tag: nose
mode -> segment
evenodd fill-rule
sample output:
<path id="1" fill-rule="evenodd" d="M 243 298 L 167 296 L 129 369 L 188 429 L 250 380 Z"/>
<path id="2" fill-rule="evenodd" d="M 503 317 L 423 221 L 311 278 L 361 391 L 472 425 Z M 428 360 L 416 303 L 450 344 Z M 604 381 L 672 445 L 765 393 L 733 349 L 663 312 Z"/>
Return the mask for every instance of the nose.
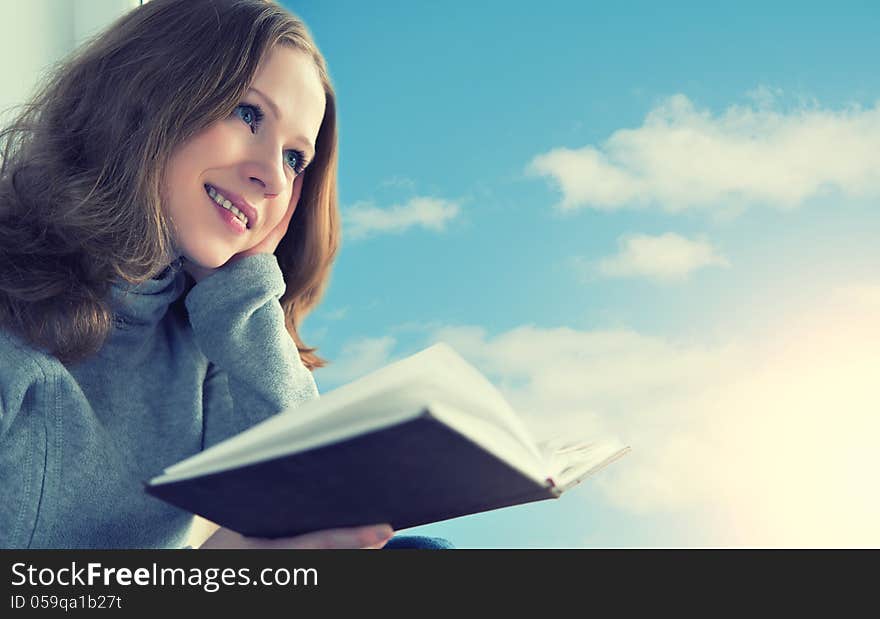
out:
<path id="1" fill-rule="evenodd" d="M 255 176 L 251 176 L 250 181 L 258 186 L 260 190 L 267 200 L 277 197 L 279 192 L 276 186 L 274 187 L 266 183 L 263 179 L 265 177 Z"/>
<path id="2" fill-rule="evenodd" d="M 264 197 L 267 199 L 272 199 L 278 196 L 280 194 L 276 193 L 272 193 L 264 192 Z M 265 187 L 265 183 L 263 183 L 260 179 L 251 177 L 251 180 L 256 182 L 260 184 L 264 189 Z"/>
<path id="3" fill-rule="evenodd" d="M 259 192 L 270 198 L 278 196 L 288 183 L 288 179 L 284 168 L 286 164 L 281 155 L 275 156 L 271 153 L 276 153 L 280 151 L 273 146 L 269 148 L 261 146 L 258 153 L 254 152 L 245 165 L 243 172 L 256 187 Z"/>

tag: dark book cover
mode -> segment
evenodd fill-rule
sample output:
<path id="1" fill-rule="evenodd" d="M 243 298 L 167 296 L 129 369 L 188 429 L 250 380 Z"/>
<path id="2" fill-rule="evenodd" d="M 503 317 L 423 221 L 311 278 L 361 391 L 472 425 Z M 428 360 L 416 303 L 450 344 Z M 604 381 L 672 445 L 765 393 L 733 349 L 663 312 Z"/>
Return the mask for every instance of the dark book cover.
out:
<path id="1" fill-rule="evenodd" d="M 388 522 L 396 531 L 459 516 L 560 496 L 550 480 L 541 485 L 435 418 L 426 409 L 420 416 L 404 422 L 321 447 L 207 475 L 158 485 L 144 484 L 147 493 L 244 535 L 267 538 L 298 535 L 313 531 Z"/>

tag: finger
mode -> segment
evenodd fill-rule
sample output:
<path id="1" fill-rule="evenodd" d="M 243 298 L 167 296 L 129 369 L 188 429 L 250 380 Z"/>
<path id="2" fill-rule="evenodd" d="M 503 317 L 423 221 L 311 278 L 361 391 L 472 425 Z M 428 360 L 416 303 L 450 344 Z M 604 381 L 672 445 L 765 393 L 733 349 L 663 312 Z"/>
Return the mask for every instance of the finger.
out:
<path id="1" fill-rule="evenodd" d="M 325 531 L 300 537 L 292 541 L 292 547 L 303 549 L 348 549 L 365 548 L 378 543 L 384 543 L 384 540 L 379 542 L 382 538 L 378 537 L 374 531 L 368 529 L 361 531 L 340 530 L 336 531 Z"/>
<path id="2" fill-rule="evenodd" d="M 292 216 L 295 208 L 289 208 L 283 217 L 279 222 L 256 247 L 267 253 L 273 253 L 283 238 L 287 233 Z"/>
<path id="3" fill-rule="evenodd" d="M 285 214 L 285 218 L 289 223 L 289 221 L 292 217 L 294 212 L 295 212 L 298 202 L 299 201 L 291 201 L 291 202 L 287 211 Z"/>
<path id="4" fill-rule="evenodd" d="M 272 547 L 306 549 L 343 549 L 364 548 L 378 544 L 384 544 L 393 534 L 392 530 L 387 524 L 379 527 L 371 526 L 325 530 L 306 534 L 290 538 L 282 538 L 275 540 L 267 540 Z"/>
<path id="5" fill-rule="evenodd" d="M 369 546 L 366 547 L 366 549 L 382 549 L 390 540 L 390 538 L 379 543 Z"/>
<path id="6" fill-rule="evenodd" d="M 290 208 L 289 208 L 282 219 L 273 231 L 279 240 L 285 236 L 288 230 L 296 206 L 295 204 Z"/>

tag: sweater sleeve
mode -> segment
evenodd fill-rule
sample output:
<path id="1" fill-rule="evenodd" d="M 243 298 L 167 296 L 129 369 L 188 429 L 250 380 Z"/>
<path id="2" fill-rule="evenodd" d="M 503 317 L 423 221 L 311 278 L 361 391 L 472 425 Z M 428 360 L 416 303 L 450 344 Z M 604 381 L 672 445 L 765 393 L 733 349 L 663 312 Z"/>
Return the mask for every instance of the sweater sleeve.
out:
<path id="1" fill-rule="evenodd" d="M 318 390 L 312 374 L 302 363 L 296 344 L 286 329 L 283 310 L 279 301 L 287 288 L 275 255 L 263 253 L 245 257 L 222 267 L 196 284 L 188 293 L 185 302 L 196 342 L 209 363 L 203 394 L 204 418 L 204 449 L 230 437 L 285 409 L 293 408 L 308 400 L 318 397 Z"/>
<path id="2" fill-rule="evenodd" d="M 75 408 L 83 404 L 65 396 L 55 375 L 26 350 L 26 346 L 18 339 L 0 330 L 0 498 L 0 549 L 25 549 L 31 547 L 49 468 L 52 464 L 48 457 L 52 437 L 51 432 L 59 407 Z"/>
<path id="3" fill-rule="evenodd" d="M 0 549 L 29 548 L 36 522 L 41 490 L 45 474 L 46 436 L 44 429 L 44 408 L 48 402 L 47 382 L 34 383 L 3 383 L 3 392 L 0 398 L 0 476 L 3 499 L 0 503 Z"/>

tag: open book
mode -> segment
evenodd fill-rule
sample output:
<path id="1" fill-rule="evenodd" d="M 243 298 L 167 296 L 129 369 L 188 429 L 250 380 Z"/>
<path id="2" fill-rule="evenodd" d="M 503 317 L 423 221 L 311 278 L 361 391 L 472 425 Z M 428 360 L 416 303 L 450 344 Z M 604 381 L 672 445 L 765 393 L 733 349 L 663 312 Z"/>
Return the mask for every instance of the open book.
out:
<path id="1" fill-rule="evenodd" d="M 247 536 L 268 537 L 290 536 L 318 530 L 387 522 L 397 531 L 418 525 L 559 496 L 573 485 L 625 454 L 630 449 L 615 442 L 551 440 L 536 444 L 524 424 L 493 385 L 445 343 L 438 343 L 290 410 L 283 411 L 237 435 L 165 469 L 161 475 L 143 483 L 147 493 Z"/>

